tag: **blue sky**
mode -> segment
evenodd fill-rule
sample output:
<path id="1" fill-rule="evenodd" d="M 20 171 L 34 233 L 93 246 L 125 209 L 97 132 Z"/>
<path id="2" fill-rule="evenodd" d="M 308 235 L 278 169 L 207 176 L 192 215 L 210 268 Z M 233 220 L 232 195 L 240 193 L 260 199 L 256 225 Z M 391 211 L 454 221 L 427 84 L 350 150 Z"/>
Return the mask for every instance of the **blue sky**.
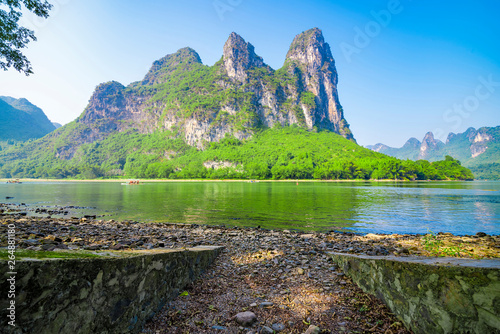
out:
<path id="1" fill-rule="evenodd" d="M 380 142 L 399 147 L 411 136 L 421 140 L 428 130 L 444 140 L 449 132 L 463 132 L 469 127 L 500 126 L 500 21 L 497 17 L 500 10 L 500 1 L 434 1 L 418 0 L 314 1 L 206 0 L 163 1 L 159 0 L 132 1 L 126 0 L 49 0 L 55 6 L 48 20 L 38 20 L 27 14 L 23 18 L 23 23 L 35 31 L 39 41 L 30 43 L 25 53 L 32 63 L 35 74 L 28 77 L 13 70 L 0 73 L 0 95 L 26 98 L 43 109 L 52 121 L 67 123 L 78 117 L 85 107 L 94 89 L 99 83 L 114 80 L 126 85 L 143 78 L 153 61 L 186 46 L 194 47 L 206 65 L 213 65 L 221 56 L 224 43 L 231 32 L 235 31 L 255 46 L 256 53 L 263 57 L 265 62 L 275 69 L 281 68 L 290 44 L 296 34 L 313 27 L 321 28 L 326 41 L 330 44 L 339 75 L 338 92 L 345 115 L 359 144 L 366 145 Z"/>

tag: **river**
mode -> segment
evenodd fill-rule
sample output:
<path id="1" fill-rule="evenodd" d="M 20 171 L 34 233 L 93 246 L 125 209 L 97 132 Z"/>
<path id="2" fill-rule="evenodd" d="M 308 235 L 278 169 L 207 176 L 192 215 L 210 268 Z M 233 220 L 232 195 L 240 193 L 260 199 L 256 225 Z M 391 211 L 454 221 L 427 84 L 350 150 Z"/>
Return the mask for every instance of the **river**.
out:
<path id="1" fill-rule="evenodd" d="M 193 182 L 144 182 L 139 185 L 124 185 L 119 182 L 55 182 L 24 182 L 20 184 L 0 184 L 0 202 L 11 203 L 24 203 L 30 208 L 37 206 L 75 206 L 87 208 L 73 210 L 69 215 L 98 214 L 104 219 L 168 222 L 178 223 L 219 224 L 275 229 L 324 230 L 340 230 L 367 233 L 409 233 L 450 232 L 457 235 L 474 234 L 480 231 L 495 235 L 500 234 L 500 182 L 298 182 L 217 182 L 213 181 Z"/>

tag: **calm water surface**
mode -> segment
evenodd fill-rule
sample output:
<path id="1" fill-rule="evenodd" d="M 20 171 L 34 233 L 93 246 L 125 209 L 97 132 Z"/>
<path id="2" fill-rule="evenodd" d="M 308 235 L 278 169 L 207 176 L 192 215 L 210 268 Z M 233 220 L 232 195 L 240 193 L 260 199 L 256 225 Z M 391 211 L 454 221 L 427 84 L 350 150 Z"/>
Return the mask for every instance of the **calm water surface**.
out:
<path id="1" fill-rule="evenodd" d="M 474 234 L 480 231 L 496 235 L 500 234 L 500 182 L 426 182 L 400 183 L 356 182 L 352 183 L 310 182 L 305 183 L 285 182 L 154 182 L 137 185 L 124 185 L 114 182 L 27 182 L 20 184 L 0 184 L 0 202 L 25 203 L 29 206 L 78 206 L 90 208 L 72 214 L 92 214 L 105 215 L 104 219 L 128 219 L 140 221 L 151 221 L 185 223 L 220 224 L 269 228 L 312 230 L 342 229 L 366 233 L 425 233 L 429 230 L 462 234 Z M 14 196 L 8 201 L 5 196 Z"/>

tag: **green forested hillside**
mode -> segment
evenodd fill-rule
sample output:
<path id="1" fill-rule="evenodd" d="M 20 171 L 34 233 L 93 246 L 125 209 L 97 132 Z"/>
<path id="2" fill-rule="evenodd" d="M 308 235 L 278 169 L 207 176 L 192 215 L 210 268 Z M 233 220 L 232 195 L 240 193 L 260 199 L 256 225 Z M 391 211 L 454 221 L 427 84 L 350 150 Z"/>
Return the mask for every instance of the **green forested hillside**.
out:
<path id="1" fill-rule="evenodd" d="M 41 109 L 38 108 L 25 99 L 16 99 L 4 96 L 0 96 L 0 141 L 25 141 L 32 138 L 39 138 L 54 130 L 55 126 L 51 123 Z"/>
<path id="2" fill-rule="evenodd" d="M 1 99 L 9 104 L 13 107 L 26 113 L 30 115 L 36 124 L 41 130 L 45 134 L 55 130 L 56 127 L 50 121 L 45 114 L 42 109 L 39 108 L 24 98 L 20 98 L 18 99 L 6 96 L 0 96 L 0 100 Z"/>
<path id="3" fill-rule="evenodd" d="M 57 157 L 57 148 L 49 136 L 28 144 L 21 144 L 15 149 L 0 153 L 0 177 L 72 178 L 108 178 L 112 177 L 133 178 L 156 178 L 189 179 L 193 178 L 234 179 L 383 179 L 420 180 L 473 179 L 472 173 L 450 157 L 443 161 L 436 162 L 401 160 L 368 150 L 345 138 L 329 131 L 311 132 L 296 126 L 274 128 L 260 131 L 253 137 L 244 141 L 228 136 L 219 142 L 206 143 L 203 150 L 187 145 L 183 139 L 173 136 L 172 132 L 157 132 L 150 134 L 140 134 L 135 129 L 113 134 L 102 141 L 80 146 L 71 159 L 65 160 Z M 71 139 L 64 137 L 63 142 Z"/>

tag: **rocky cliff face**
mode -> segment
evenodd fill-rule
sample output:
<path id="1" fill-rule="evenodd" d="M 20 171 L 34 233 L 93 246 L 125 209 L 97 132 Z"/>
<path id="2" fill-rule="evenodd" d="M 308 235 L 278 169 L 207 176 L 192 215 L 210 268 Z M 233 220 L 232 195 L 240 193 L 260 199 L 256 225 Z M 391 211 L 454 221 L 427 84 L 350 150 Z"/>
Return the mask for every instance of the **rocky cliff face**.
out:
<path id="1" fill-rule="evenodd" d="M 378 152 L 383 152 L 390 148 L 390 147 L 381 143 L 378 143 L 374 145 L 368 145 L 365 147 L 373 151 Z"/>
<path id="2" fill-rule="evenodd" d="M 254 48 L 252 44 L 246 43 L 244 39 L 236 33 L 232 32 L 225 44 L 223 50 L 223 63 L 224 69 L 230 79 L 244 83 L 248 77 L 248 70 L 258 67 L 264 67 L 265 65 L 262 58 L 255 54 Z"/>
<path id="3" fill-rule="evenodd" d="M 418 156 L 418 159 L 426 159 L 433 154 L 438 154 L 440 150 L 444 147 L 444 143 L 439 140 L 435 139 L 433 134 L 432 132 L 428 132 L 425 136 L 419 148 L 420 152 Z"/>
<path id="4" fill-rule="evenodd" d="M 153 131 L 145 125 L 146 120 L 151 120 L 151 115 L 144 110 L 143 102 L 148 99 L 141 96 L 135 96 L 130 94 L 123 85 L 115 81 L 112 81 L 98 85 L 89 101 L 89 103 L 82 115 L 76 120 L 80 128 L 85 127 L 81 132 L 80 138 L 75 138 L 74 142 L 68 144 L 66 147 L 67 152 L 60 152 L 61 156 L 71 158 L 79 145 L 83 143 L 91 143 L 105 138 L 109 135 L 117 131 L 123 131 L 132 128 L 138 129 L 142 132 Z"/>
<path id="5" fill-rule="evenodd" d="M 352 135 L 344 118 L 342 106 L 340 104 L 338 96 L 337 87 L 338 77 L 333 57 L 329 46 L 324 40 L 321 30 L 314 28 L 296 36 L 293 41 L 287 54 L 285 64 L 298 67 L 301 71 L 304 89 L 314 94 L 316 104 L 316 108 L 305 111 L 306 121 L 309 128 L 315 125 L 341 134 L 348 139 L 353 139 Z"/>
<path id="6" fill-rule="evenodd" d="M 491 144 L 500 138 L 495 138 L 495 133 L 488 128 L 484 127 L 477 130 L 471 127 L 462 134 L 449 133 L 446 143 L 448 145 L 459 145 L 464 142 L 468 142 L 467 145 L 469 146 L 471 157 L 475 158 L 479 156 L 485 152 Z"/>
<path id="7" fill-rule="evenodd" d="M 206 142 L 218 141 L 229 134 L 241 139 L 251 137 L 257 128 L 272 127 L 278 124 L 284 126 L 295 124 L 311 129 L 326 129 L 337 133 L 349 139 L 354 140 L 340 105 L 337 90 L 337 73 L 331 51 L 320 30 L 316 28 L 299 34 L 291 44 L 283 68 L 276 71 L 266 65 L 261 57 L 256 54 L 253 46 L 236 33 L 232 32 L 224 46 L 222 59 L 213 66 L 205 66 L 196 52 L 189 48 L 184 48 L 155 62 L 142 81 L 134 83 L 126 87 L 117 82 L 109 82 L 98 86 L 90 99 L 88 106 L 76 122 L 88 128 L 82 132 L 81 144 L 103 139 L 113 132 L 134 128 L 144 133 L 160 130 L 172 131 L 175 135 L 183 137 L 189 145 L 203 148 Z M 73 151 L 77 145 L 71 145 Z"/>

